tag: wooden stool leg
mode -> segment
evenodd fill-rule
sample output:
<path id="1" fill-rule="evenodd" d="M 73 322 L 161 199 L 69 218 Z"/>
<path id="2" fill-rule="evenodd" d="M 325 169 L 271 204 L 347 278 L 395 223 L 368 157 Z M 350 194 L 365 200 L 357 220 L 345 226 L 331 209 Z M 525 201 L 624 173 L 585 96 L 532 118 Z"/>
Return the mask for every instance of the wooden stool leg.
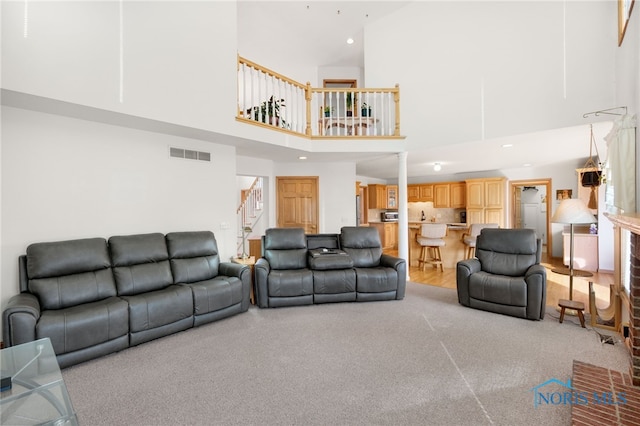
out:
<path id="1" fill-rule="evenodd" d="M 559 323 L 563 323 L 565 312 L 565 307 L 561 307 L 560 317 L 559 319 Z"/>
<path id="2" fill-rule="evenodd" d="M 437 259 L 441 272 L 443 272 L 443 267 L 441 254 L 440 247 L 436 247 L 435 249 L 436 251 Z"/>
<path id="3" fill-rule="evenodd" d="M 579 310 L 577 311 L 578 315 L 582 328 L 586 328 L 585 325 L 585 319 L 582 310 Z"/>

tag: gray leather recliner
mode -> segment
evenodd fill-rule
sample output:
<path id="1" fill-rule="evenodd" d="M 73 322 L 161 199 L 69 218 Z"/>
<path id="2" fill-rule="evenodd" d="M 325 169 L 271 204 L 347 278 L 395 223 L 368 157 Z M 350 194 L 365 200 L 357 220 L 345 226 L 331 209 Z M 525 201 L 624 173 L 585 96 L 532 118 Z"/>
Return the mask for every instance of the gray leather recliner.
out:
<path id="1" fill-rule="evenodd" d="M 61 368 L 129 347 L 129 319 L 127 302 L 117 296 L 106 239 L 100 238 L 74 240 L 31 244 L 19 259 L 20 293 L 10 299 L 3 313 L 3 333 L 6 346 L 13 346 L 49 336 Z"/>
<path id="2" fill-rule="evenodd" d="M 174 282 L 190 287 L 193 294 L 194 312 L 194 327 L 243 312 L 248 311 L 251 280 L 251 270 L 240 264 L 220 261 L 217 244 L 214 234 L 209 231 L 195 231 L 193 232 L 173 232 L 166 235 L 167 245 Z"/>
<path id="3" fill-rule="evenodd" d="M 263 250 L 264 256 L 255 263 L 255 271 L 256 293 L 258 304 L 261 308 L 313 304 L 313 278 L 311 270 L 307 266 L 307 243 L 303 228 L 272 228 L 266 230 L 263 241 Z"/>
<path id="4" fill-rule="evenodd" d="M 130 347 L 145 342 L 193 327 L 193 300 L 190 288 L 174 284 L 164 235 L 160 233 L 145 234 L 109 237 L 109 243 L 115 280 L 119 296 L 128 302 L 129 307 Z"/>
<path id="5" fill-rule="evenodd" d="M 356 301 L 400 300 L 404 298 L 405 293 L 407 272 L 405 260 L 388 255 L 382 253 L 382 246 L 377 228 L 369 227 L 342 227 L 340 235 L 340 246 L 352 258 L 356 274 Z"/>
<path id="6" fill-rule="evenodd" d="M 540 264 L 541 256 L 541 240 L 537 238 L 534 229 L 483 229 L 476 240 L 476 258 L 457 262 L 457 287 L 459 303 L 465 306 L 533 320 L 540 320 L 544 318 L 546 303 L 546 269 Z"/>

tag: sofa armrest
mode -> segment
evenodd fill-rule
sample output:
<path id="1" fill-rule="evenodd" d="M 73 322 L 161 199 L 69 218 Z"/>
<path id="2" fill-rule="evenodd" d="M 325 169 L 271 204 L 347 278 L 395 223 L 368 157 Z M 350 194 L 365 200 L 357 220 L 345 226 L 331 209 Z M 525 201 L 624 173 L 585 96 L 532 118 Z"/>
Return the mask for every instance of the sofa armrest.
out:
<path id="1" fill-rule="evenodd" d="M 221 262 L 219 265 L 219 274 L 221 275 L 235 277 L 239 278 L 244 281 L 243 276 L 248 270 L 250 274 L 250 266 L 231 262 Z"/>
<path id="2" fill-rule="evenodd" d="M 380 266 L 387 267 L 395 269 L 398 275 L 398 286 L 396 292 L 396 300 L 400 300 L 404 298 L 406 289 L 406 282 L 407 276 L 406 261 L 402 258 L 391 256 L 386 254 L 382 254 L 380 260 Z"/>
<path id="3" fill-rule="evenodd" d="M 543 319 L 546 311 L 546 269 L 541 264 L 535 264 L 530 267 L 525 274 L 524 280 L 525 280 L 527 287 L 527 319 Z"/>
<path id="4" fill-rule="evenodd" d="M 242 283 L 242 312 L 248 310 L 250 304 L 252 279 L 251 278 L 251 266 L 230 262 L 221 262 L 219 266 L 219 274 L 230 277 L 236 277 L 240 279 Z"/>
<path id="5" fill-rule="evenodd" d="M 269 273 L 271 268 L 268 261 L 264 258 L 257 259 L 255 266 L 255 277 L 256 295 L 257 303 L 259 307 L 264 308 L 268 307 L 268 289 L 267 282 Z"/>
<path id="6" fill-rule="evenodd" d="M 481 271 L 481 266 L 480 261 L 475 258 L 460 261 L 457 263 L 456 272 L 456 283 L 459 303 L 465 306 L 470 306 L 469 285 L 471 274 Z"/>
<path id="7" fill-rule="evenodd" d="M 36 324 L 40 317 L 41 311 L 39 301 L 35 295 L 28 293 L 20 293 L 10 298 L 8 303 L 3 312 L 3 338 L 5 345 L 12 346 L 36 340 Z"/>

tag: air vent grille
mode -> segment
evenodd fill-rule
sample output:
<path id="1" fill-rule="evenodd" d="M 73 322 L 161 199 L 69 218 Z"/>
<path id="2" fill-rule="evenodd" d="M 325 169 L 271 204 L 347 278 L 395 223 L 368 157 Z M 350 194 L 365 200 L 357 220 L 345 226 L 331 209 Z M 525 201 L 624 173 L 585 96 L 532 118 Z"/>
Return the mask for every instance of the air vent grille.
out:
<path id="1" fill-rule="evenodd" d="M 192 160 L 197 160 L 209 162 L 211 161 L 211 153 L 192 150 L 174 147 L 170 147 L 170 157 L 187 159 Z"/>

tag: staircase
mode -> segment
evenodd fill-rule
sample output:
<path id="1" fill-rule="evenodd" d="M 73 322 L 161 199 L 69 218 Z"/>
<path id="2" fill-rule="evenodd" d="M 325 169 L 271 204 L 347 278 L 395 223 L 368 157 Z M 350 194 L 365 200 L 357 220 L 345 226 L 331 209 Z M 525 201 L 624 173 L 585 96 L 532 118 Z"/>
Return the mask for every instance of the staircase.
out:
<path id="1" fill-rule="evenodd" d="M 237 210 L 238 241 L 237 248 L 238 257 L 243 258 L 248 257 L 248 252 L 249 248 L 246 240 L 249 236 L 261 218 L 263 213 L 263 177 L 257 177 L 248 190 L 244 191 L 241 203 Z"/>

